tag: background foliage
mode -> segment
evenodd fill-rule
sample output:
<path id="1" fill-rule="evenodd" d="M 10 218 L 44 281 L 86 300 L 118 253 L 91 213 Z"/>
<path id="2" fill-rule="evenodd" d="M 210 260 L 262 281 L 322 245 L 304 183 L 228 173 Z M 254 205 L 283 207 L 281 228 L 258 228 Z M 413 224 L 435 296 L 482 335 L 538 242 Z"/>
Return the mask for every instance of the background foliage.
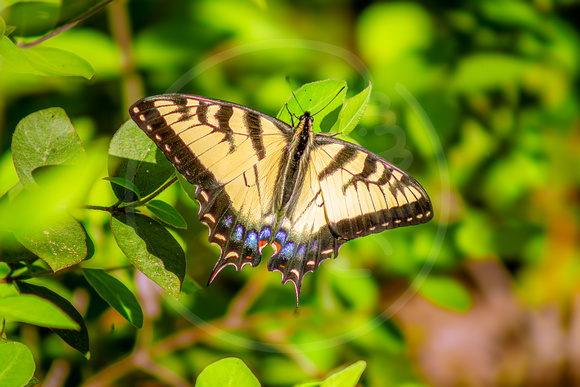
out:
<path id="1" fill-rule="evenodd" d="M 192 384 L 206 366 L 225 358 L 197 380 L 203 386 L 230 369 L 251 385 L 285 385 L 322 380 L 353 363 L 341 385 L 354 384 L 367 363 L 359 384 L 373 386 L 416 385 L 568 385 L 580 382 L 579 213 L 580 159 L 578 80 L 580 44 L 578 22 L 580 5 L 573 0 L 417 2 L 313 1 L 112 1 L 0 2 L 0 56 L 0 278 L 0 314 L 5 322 L 0 349 L 1 360 L 19 358 L 14 385 L 25 385 L 31 377 L 55 385 Z M 156 198 L 174 206 L 183 219 L 158 203 L 143 211 L 149 214 L 172 212 L 168 238 L 184 248 L 187 267 L 164 291 L 133 267 L 125 254 L 133 238 L 124 223 L 95 207 L 112 205 L 132 188 L 122 181 L 101 180 L 118 170 L 120 160 L 138 152 L 126 124 L 128 107 L 141 97 L 168 92 L 183 92 L 236 102 L 275 116 L 298 85 L 327 78 L 346 79 L 350 98 L 372 82 L 371 102 L 359 126 L 349 133 L 357 142 L 413 174 L 432 197 L 436 218 L 427 225 L 394 230 L 345 244 L 338 260 L 327 261 L 304 281 L 299 312 L 295 310 L 292 285 L 282 286 L 265 264 L 239 272 L 225 269 L 211 286 L 204 287 L 220 249 L 207 243 L 207 229 L 196 219 L 197 206 L 176 183 Z M 67 230 L 55 259 L 40 248 L 31 232 L 55 217 L 54 209 L 67 209 L 57 230 Z M 48 145 L 57 159 L 26 157 Z M 161 183 L 172 173 L 170 169 L 159 176 Z"/>

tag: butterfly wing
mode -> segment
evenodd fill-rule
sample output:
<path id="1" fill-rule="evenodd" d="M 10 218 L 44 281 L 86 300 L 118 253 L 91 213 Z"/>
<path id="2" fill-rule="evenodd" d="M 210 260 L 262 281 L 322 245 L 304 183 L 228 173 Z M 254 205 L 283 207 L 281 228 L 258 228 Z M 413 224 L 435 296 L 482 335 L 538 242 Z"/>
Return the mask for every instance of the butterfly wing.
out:
<path id="1" fill-rule="evenodd" d="M 313 152 L 314 163 L 318 166 L 318 177 L 325 203 L 328 222 L 333 234 L 342 239 L 349 240 L 401 226 L 415 225 L 427 222 L 433 218 L 432 204 L 426 192 L 416 180 L 408 174 L 384 160 L 379 156 L 361 147 L 320 133 L 315 138 L 316 148 Z"/>
<path id="2" fill-rule="evenodd" d="M 283 284 L 290 281 L 295 285 L 297 299 L 305 273 L 314 271 L 322 261 L 332 256 L 337 257 L 339 247 L 348 240 L 402 226 L 420 224 L 429 221 L 433 215 L 432 205 L 424 189 L 411 176 L 372 153 L 359 146 L 322 134 L 316 134 L 313 149 L 309 155 L 308 168 L 292 202 L 273 241 L 276 251 L 268 263 L 269 270 L 281 271 Z"/>
<path id="3" fill-rule="evenodd" d="M 292 129 L 287 124 L 248 108 L 228 102 L 178 94 L 167 94 L 143 99 L 134 104 L 130 110 L 131 117 L 146 134 L 150 137 L 189 182 L 197 186 L 196 197 L 200 204 L 199 219 L 210 227 L 209 241 L 220 245 L 222 252 L 210 278 L 210 283 L 226 265 L 234 265 L 238 271 L 246 264 L 257 265 L 260 261 L 262 249 L 270 242 L 276 218 L 276 211 L 274 207 L 273 188 L 282 155 Z"/>

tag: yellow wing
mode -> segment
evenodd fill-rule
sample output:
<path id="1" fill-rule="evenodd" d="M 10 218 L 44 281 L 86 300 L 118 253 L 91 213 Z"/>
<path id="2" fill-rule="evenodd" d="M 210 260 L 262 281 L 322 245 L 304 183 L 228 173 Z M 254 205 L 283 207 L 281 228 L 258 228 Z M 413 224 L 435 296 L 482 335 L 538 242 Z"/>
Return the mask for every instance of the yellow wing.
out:
<path id="1" fill-rule="evenodd" d="M 210 227 L 209 241 L 218 244 L 223 250 L 210 278 L 210 283 L 226 265 L 234 265 L 238 271 L 246 264 L 257 265 L 260 261 L 262 249 L 271 241 L 277 213 L 273 196 L 281 157 L 286 146 L 291 129 L 287 124 L 248 108 L 222 101 L 178 94 L 168 94 L 141 99 L 130 108 L 131 116 L 140 127 L 155 143 L 188 181 L 197 186 L 196 198 L 200 203 L 199 219 Z"/>
<path id="2" fill-rule="evenodd" d="M 268 261 L 269 270 L 281 271 L 283 284 L 291 280 L 298 296 L 305 273 L 314 271 L 324 259 L 337 256 L 340 246 L 348 240 L 398 227 L 425 223 L 433 217 L 432 205 L 425 191 L 411 176 L 372 153 L 359 146 L 322 134 L 316 134 L 314 142 L 314 147 L 309 156 L 309 166 L 304 179 L 300 184 L 277 233 L 274 238 L 273 243 L 277 252 Z"/>

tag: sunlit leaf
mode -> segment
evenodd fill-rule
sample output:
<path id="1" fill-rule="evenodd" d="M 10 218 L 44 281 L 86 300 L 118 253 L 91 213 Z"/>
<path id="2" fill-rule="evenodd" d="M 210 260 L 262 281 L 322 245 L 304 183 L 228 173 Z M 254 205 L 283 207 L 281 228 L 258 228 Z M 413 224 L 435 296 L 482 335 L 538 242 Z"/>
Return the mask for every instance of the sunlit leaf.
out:
<path id="1" fill-rule="evenodd" d="M 133 265 L 164 289 L 175 298 L 179 297 L 181 287 L 185 274 L 185 255 L 180 245 L 166 228 L 158 222 L 144 215 L 132 213 L 113 214 L 111 221 L 111 229 L 119 246 Z"/>
<path id="2" fill-rule="evenodd" d="M 355 128 L 363 116 L 370 100 L 372 86 L 369 81 L 369 85 L 361 92 L 348 100 L 339 114 L 339 123 L 338 132 L 347 135 Z"/>
<path id="3" fill-rule="evenodd" d="M 101 270 L 91 269 L 83 269 L 84 276 L 91 285 L 104 300 L 128 321 L 137 328 L 142 328 L 143 324 L 143 313 L 140 305 L 134 294 L 120 281 L 111 275 Z"/>
<path id="4" fill-rule="evenodd" d="M 80 330 L 64 329 L 51 328 L 54 332 L 64 340 L 68 345 L 77 350 L 86 357 L 90 359 L 89 348 L 89 335 L 83 318 L 73 305 L 67 300 L 48 288 L 31 284 L 20 281 L 16 283 L 20 292 L 24 294 L 34 294 L 47 300 L 58 306 L 63 311 L 80 326 Z"/>
<path id="5" fill-rule="evenodd" d="M 79 324 L 72 319 L 72 318 L 51 302 L 35 295 L 21 295 L 3 298 L 0 298 L 0 315 L 14 320 L 50 328 L 71 329 L 80 330 Z"/>
<path id="6" fill-rule="evenodd" d="M 229 386 L 252 387 L 260 386 L 261 384 L 251 371 L 241 359 L 235 358 L 225 358 L 208 365 L 197 378 L 195 386 L 198 387 L 216 387 Z"/>
<path id="7" fill-rule="evenodd" d="M 309 112 L 313 115 L 315 114 L 313 125 L 314 132 L 327 131 L 332 127 L 338 118 L 339 110 L 343 104 L 347 89 L 346 81 L 342 80 L 324 80 L 306 84 L 297 90 L 288 100 L 285 105 L 278 113 L 277 118 L 287 123 L 297 125 L 297 119 L 288 112 L 290 112 L 299 118 L 305 112 Z"/>
<path id="8" fill-rule="evenodd" d="M 18 387 L 26 385 L 30 381 L 34 374 L 35 370 L 35 364 L 33 356 L 30 350 L 24 344 L 17 342 L 7 342 L 3 343 L 0 343 L 0 385 L 7 387 Z"/>
<path id="9" fill-rule="evenodd" d="M 70 216 L 65 215 L 54 221 L 45 223 L 43 227 L 36 227 L 19 230 L 15 233 L 17 238 L 20 243 L 48 264 L 53 271 L 57 271 L 69 267 L 82 261 L 87 255 L 86 234 L 84 229 L 77 220 Z"/>
<path id="10" fill-rule="evenodd" d="M 321 385 L 321 387 L 332 387 L 351 386 L 355 386 L 359 382 L 360 378 L 366 367 L 366 361 L 358 361 L 339 372 L 327 378 Z"/>
<path id="11" fill-rule="evenodd" d="M 40 167 L 51 165 L 77 165 L 83 161 L 85 152 L 78 136 L 70 120 L 64 110 L 60 108 L 50 108 L 35 112 L 27 116 L 19 122 L 13 135 L 12 150 L 14 164 L 21 181 L 24 185 L 33 184 L 32 171 Z"/>

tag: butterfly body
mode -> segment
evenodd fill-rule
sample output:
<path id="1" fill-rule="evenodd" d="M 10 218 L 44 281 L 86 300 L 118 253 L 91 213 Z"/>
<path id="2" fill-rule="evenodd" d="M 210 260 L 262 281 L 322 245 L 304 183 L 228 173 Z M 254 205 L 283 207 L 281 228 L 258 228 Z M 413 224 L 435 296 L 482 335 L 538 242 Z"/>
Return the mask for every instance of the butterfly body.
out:
<path id="1" fill-rule="evenodd" d="M 247 264 L 255 266 L 260 262 L 263 250 L 270 242 L 275 251 L 268 263 L 269 271 L 281 271 L 283 284 L 291 280 L 295 287 L 297 300 L 304 274 L 315 270 L 324 259 L 337 256 L 340 246 L 348 240 L 397 227 L 424 223 L 433 217 L 431 203 L 423 188 L 409 175 L 364 148 L 322 133 L 314 133 L 312 127 L 313 117 L 306 111 L 295 128 L 277 119 L 246 107 L 228 102 L 179 94 L 168 94 L 141 99 L 130 108 L 131 117 L 156 144 L 189 182 L 197 186 L 196 197 L 200 204 L 199 219 L 210 227 L 209 241 L 220 245 L 222 253 L 210 278 L 210 283 L 225 266 L 232 265 L 238 270 Z"/>

